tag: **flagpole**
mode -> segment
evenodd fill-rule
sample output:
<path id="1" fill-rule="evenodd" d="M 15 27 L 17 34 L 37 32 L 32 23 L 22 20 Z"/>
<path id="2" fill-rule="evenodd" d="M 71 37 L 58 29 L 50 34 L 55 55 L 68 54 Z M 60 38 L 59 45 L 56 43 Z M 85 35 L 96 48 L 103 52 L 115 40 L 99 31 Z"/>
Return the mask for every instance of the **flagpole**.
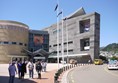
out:
<path id="1" fill-rule="evenodd" d="M 57 57 L 58 68 L 59 70 L 59 18 L 57 15 Z M 58 7 L 57 10 L 57 14 L 58 16 L 59 10 L 59 1 L 57 0 Z"/>
<path id="2" fill-rule="evenodd" d="M 67 22 L 67 17 L 65 21 L 66 25 L 66 35 L 67 47 L 67 63 L 69 63 L 68 52 L 68 33 Z"/>
<path id="3" fill-rule="evenodd" d="M 64 64 L 64 41 L 63 38 L 64 40 L 63 33 L 63 8 L 62 11 L 62 56 L 63 66 Z"/>

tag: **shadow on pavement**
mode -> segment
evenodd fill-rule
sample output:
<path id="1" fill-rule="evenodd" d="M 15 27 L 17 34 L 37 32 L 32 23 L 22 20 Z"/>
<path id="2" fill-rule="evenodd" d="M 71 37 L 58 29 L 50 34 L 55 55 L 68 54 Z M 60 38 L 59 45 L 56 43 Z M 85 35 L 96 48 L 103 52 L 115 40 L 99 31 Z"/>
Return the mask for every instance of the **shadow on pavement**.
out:
<path id="1" fill-rule="evenodd" d="M 38 83 L 34 81 L 33 80 L 25 79 L 21 79 L 15 78 L 14 83 Z M 9 77 L 7 76 L 0 76 L 0 83 L 9 83 Z"/>

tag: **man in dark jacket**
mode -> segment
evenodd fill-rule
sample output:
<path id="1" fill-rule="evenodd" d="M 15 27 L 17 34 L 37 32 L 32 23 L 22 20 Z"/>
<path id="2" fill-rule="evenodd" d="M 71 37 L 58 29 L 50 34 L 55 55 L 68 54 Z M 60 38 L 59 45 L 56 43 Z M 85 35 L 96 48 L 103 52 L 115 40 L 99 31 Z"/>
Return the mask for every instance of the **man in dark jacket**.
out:
<path id="1" fill-rule="evenodd" d="M 21 75 L 22 63 L 21 61 L 18 61 L 17 65 L 18 71 L 18 75 L 19 79 L 21 79 Z"/>
<path id="2" fill-rule="evenodd" d="M 36 66 L 36 70 L 38 74 L 38 78 L 41 79 L 41 73 L 42 67 L 40 61 L 37 61 Z"/>
<path id="3" fill-rule="evenodd" d="M 26 65 L 25 61 L 22 62 L 21 71 L 21 78 L 24 79 L 24 76 L 26 72 Z"/>

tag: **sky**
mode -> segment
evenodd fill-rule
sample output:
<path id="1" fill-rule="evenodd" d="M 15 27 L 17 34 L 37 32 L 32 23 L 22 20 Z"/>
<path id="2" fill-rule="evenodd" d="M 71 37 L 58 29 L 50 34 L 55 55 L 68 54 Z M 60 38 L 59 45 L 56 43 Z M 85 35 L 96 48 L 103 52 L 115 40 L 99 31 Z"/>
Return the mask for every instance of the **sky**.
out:
<path id="1" fill-rule="evenodd" d="M 54 9 L 57 3 L 57 0 L 0 0 L 0 20 L 11 20 L 21 22 L 29 26 L 31 28 L 29 29 L 40 30 L 51 25 L 56 23 L 56 12 L 54 12 Z M 63 9 L 64 16 L 67 16 L 74 12 L 81 7 L 83 7 L 86 13 L 90 13 L 95 12 L 99 13 L 101 17 L 100 18 L 100 47 L 105 46 L 111 43 L 118 43 L 118 8 L 118 0 L 59 0 L 59 3 L 60 9 Z"/>

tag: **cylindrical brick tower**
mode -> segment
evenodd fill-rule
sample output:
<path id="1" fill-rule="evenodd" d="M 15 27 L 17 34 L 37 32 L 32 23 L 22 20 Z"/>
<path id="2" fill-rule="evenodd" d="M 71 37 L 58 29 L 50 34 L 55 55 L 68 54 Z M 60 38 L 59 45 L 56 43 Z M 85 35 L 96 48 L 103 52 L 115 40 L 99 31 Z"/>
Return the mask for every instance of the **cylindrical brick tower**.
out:
<path id="1" fill-rule="evenodd" d="M 8 63 L 11 59 L 16 58 L 21 58 L 26 57 L 26 53 L 24 51 L 23 53 L 23 49 L 27 49 L 28 47 L 28 39 L 29 27 L 26 25 L 22 23 L 14 21 L 10 21 L 0 20 L 0 63 Z"/>

